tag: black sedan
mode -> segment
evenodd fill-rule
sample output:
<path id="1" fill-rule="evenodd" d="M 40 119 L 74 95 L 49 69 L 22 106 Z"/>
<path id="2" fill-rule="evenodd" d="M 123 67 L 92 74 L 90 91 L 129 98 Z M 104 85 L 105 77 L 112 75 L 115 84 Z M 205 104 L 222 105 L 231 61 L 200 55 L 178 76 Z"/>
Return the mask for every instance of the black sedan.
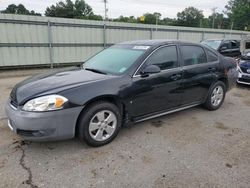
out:
<path id="1" fill-rule="evenodd" d="M 235 39 L 209 39 L 207 40 L 201 41 L 201 43 L 210 47 L 216 50 L 220 53 L 225 56 L 232 57 L 234 57 L 235 58 L 240 56 L 241 55 L 240 48 L 240 41 Z"/>
<path id="2" fill-rule="evenodd" d="M 82 64 L 80 68 L 72 68 L 65 70 L 31 77 L 16 85 L 13 89 L 6 107 L 6 112 L 9 119 L 8 124 L 11 130 L 28 140 L 53 140 L 68 139 L 77 136 L 91 146 L 100 146 L 111 142 L 117 135 L 121 127 L 129 123 L 139 122 L 202 104 L 209 110 L 217 110 L 223 103 L 226 92 L 235 85 L 238 74 L 235 60 L 224 57 L 214 50 L 202 45 L 177 41 L 155 40 L 137 41 L 120 43 L 102 51 Z"/>

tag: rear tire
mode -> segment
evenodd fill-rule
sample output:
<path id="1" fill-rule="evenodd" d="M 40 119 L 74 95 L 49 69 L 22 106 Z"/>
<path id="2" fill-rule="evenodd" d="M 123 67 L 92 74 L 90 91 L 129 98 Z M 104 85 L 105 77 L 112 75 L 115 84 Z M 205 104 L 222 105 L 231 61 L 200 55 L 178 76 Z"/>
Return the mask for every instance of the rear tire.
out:
<path id="1" fill-rule="evenodd" d="M 219 81 L 215 83 L 210 89 L 205 103 L 204 102 L 204 107 L 208 109 L 209 110 L 215 110 L 219 109 L 222 104 L 223 104 L 226 92 L 226 85 L 221 81 Z"/>
<path id="2" fill-rule="evenodd" d="M 115 105 L 111 103 L 103 101 L 102 101 L 91 104 L 91 105 L 80 115 L 78 123 L 78 136 L 80 140 L 85 142 L 86 143 L 90 146 L 97 147 L 102 146 L 109 143 L 117 136 L 122 124 L 122 117 L 119 108 Z"/>

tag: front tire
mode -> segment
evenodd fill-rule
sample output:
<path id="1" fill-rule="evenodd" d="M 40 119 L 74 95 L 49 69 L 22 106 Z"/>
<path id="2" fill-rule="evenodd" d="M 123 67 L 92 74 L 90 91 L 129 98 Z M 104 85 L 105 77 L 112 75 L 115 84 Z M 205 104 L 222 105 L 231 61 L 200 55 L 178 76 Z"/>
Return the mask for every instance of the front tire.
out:
<path id="1" fill-rule="evenodd" d="M 225 84 L 221 81 L 218 81 L 210 88 L 206 101 L 204 104 L 205 108 L 212 111 L 212 110 L 216 110 L 219 109 L 222 104 L 223 104 L 226 92 L 226 88 Z"/>
<path id="2" fill-rule="evenodd" d="M 92 105 L 88 106 L 86 110 L 82 114 L 79 119 L 78 126 L 78 136 L 81 141 L 83 141 L 89 145 L 95 147 L 102 146 L 111 142 L 117 135 L 121 127 L 122 120 L 121 115 L 119 108 L 115 105 L 111 103 L 102 101 L 94 103 Z"/>

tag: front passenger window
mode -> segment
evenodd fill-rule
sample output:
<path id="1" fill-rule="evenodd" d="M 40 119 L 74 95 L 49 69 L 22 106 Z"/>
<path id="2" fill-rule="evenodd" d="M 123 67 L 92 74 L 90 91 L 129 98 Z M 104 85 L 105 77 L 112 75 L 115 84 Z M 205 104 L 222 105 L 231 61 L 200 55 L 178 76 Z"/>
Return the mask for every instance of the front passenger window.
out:
<path id="1" fill-rule="evenodd" d="M 174 68 L 178 66 L 178 59 L 176 46 L 166 46 L 168 47 L 163 47 L 154 52 L 148 59 L 146 62 L 147 65 L 154 65 L 158 66 L 161 70 L 164 70 Z"/>

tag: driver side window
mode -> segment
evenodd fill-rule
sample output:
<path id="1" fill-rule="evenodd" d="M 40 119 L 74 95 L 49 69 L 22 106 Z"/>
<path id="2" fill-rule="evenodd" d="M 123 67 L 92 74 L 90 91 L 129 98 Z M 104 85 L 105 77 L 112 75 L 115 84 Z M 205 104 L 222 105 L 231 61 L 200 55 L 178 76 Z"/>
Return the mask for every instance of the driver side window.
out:
<path id="1" fill-rule="evenodd" d="M 176 46 L 166 46 L 168 47 L 163 47 L 157 50 L 147 59 L 146 64 L 149 65 L 154 65 L 158 66 L 161 70 L 171 69 L 172 68 L 178 67 L 178 59 L 177 50 Z"/>

